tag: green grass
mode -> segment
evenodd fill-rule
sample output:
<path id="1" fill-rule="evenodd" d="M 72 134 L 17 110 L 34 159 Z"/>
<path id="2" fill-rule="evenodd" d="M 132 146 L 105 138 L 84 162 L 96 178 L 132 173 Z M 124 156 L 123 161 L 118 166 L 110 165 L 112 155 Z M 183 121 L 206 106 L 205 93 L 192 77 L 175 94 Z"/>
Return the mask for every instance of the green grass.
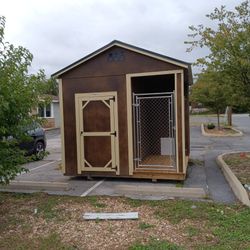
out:
<path id="1" fill-rule="evenodd" d="M 70 250 L 77 249 L 73 247 L 63 243 L 60 238 L 58 234 L 54 233 L 52 233 L 45 237 L 34 238 L 32 239 L 27 239 L 23 240 L 23 237 L 17 236 L 14 235 L 9 237 L 4 241 L 0 241 L 0 249 L 23 250 L 35 250 L 33 249 L 42 250 L 49 250 L 47 249 L 54 250 Z"/>
<path id="2" fill-rule="evenodd" d="M 183 182 L 178 182 L 178 184 L 177 182 L 175 186 L 181 188 L 185 185 L 184 184 Z"/>
<path id="3" fill-rule="evenodd" d="M 204 208 L 206 208 L 208 204 L 206 203 L 198 203 L 190 201 L 170 201 L 168 202 L 161 201 L 157 202 L 151 202 L 151 206 L 152 206 L 156 207 L 155 211 L 155 215 L 157 218 L 168 219 L 171 223 L 176 224 L 180 222 L 184 219 L 198 219 L 200 218 L 207 219 L 208 215 L 204 210 Z M 192 207 L 195 203 L 196 208 L 192 208 Z"/>
<path id="4" fill-rule="evenodd" d="M 199 234 L 199 229 L 192 226 L 187 226 L 186 229 L 186 231 L 189 237 L 191 237 L 195 236 Z"/>
<path id="5" fill-rule="evenodd" d="M 55 208 L 58 204 L 58 199 L 53 199 L 53 196 L 52 198 L 46 199 L 41 203 L 39 204 L 37 209 L 38 215 L 42 215 L 44 218 L 48 220 L 53 219 L 58 219 L 59 215 L 59 211 L 56 209 Z"/>
<path id="6" fill-rule="evenodd" d="M 217 246 L 208 247 L 208 249 L 245 249 L 250 249 L 250 210 L 249 208 L 242 206 L 227 206 L 220 204 L 208 202 L 179 201 L 176 200 L 172 201 L 145 201 L 144 203 L 154 208 L 154 215 L 159 219 L 168 219 L 171 223 L 176 224 L 180 223 L 182 220 L 187 219 L 194 221 L 204 221 L 207 226 L 206 230 L 218 239 Z M 196 233 L 196 229 L 189 229 L 189 235 L 192 235 Z M 197 241 L 197 249 L 206 249 L 205 246 L 199 246 Z M 195 208 L 191 207 L 195 204 Z"/>
<path id="7" fill-rule="evenodd" d="M 132 245 L 129 249 L 130 250 L 182 250 L 183 248 L 175 244 L 167 242 L 168 241 L 162 241 L 154 239 L 152 239 L 146 244 L 145 245 L 140 243 L 136 243 Z"/>
<path id="8" fill-rule="evenodd" d="M 93 196 L 90 196 L 86 197 L 87 200 L 90 204 L 96 208 L 105 208 L 106 206 L 105 204 L 100 202 L 98 198 L 99 197 Z"/>
<path id="9" fill-rule="evenodd" d="M 0 232 L 2 232 L 6 230 L 10 227 L 16 226 L 24 223 L 24 220 L 20 218 L 19 218 L 18 214 L 14 215 L 13 214 L 9 215 L 7 212 L 1 211 L 0 216 L 2 216 L 2 219 L 0 225 Z"/>
<path id="10" fill-rule="evenodd" d="M 142 222 L 140 222 L 139 225 L 139 229 L 143 230 L 148 229 L 153 227 L 155 226 L 148 223 Z"/>
<path id="11" fill-rule="evenodd" d="M 207 227 L 205 230 L 215 236 L 217 240 L 216 244 L 211 246 L 207 245 L 199 245 L 199 242 L 196 243 L 196 247 L 194 249 L 242 249 L 250 249 L 249 245 L 250 239 L 250 209 L 242 206 L 227 206 L 211 203 L 203 202 L 181 201 L 148 201 L 147 204 L 155 208 L 155 214 L 156 218 L 169 220 L 172 224 L 177 224 L 186 219 L 205 222 Z M 187 232 L 189 237 L 192 237 L 198 234 L 198 229 L 190 227 L 188 227 Z M 194 203 L 197 208 L 191 208 Z M 150 249 L 149 247 L 144 249 Z"/>
<path id="12" fill-rule="evenodd" d="M 134 208 L 142 206 L 145 202 L 144 201 L 135 199 L 127 198 L 126 200 L 128 204 L 132 207 L 136 207 Z"/>

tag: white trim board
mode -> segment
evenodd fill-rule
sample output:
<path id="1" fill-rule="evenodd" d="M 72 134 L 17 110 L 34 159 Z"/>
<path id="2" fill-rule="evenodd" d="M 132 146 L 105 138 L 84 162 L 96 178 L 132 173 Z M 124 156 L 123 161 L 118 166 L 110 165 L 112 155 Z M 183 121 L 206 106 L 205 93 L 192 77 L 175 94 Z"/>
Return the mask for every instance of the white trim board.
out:
<path id="1" fill-rule="evenodd" d="M 83 216 L 84 219 L 87 220 L 122 220 L 127 219 L 125 220 L 132 219 L 138 219 L 139 215 L 138 216 L 138 212 L 124 212 L 122 213 L 85 213 Z"/>

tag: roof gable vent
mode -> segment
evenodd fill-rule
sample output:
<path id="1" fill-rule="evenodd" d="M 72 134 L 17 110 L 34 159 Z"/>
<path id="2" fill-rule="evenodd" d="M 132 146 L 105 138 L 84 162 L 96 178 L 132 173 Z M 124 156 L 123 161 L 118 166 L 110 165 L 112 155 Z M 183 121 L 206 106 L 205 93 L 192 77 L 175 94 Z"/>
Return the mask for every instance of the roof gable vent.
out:
<path id="1" fill-rule="evenodd" d="M 114 50 L 110 52 L 109 52 L 107 56 L 107 61 L 110 62 L 115 62 L 124 61 L 125 55 L 124 57 L 124 52 L 121 50 Z"/>

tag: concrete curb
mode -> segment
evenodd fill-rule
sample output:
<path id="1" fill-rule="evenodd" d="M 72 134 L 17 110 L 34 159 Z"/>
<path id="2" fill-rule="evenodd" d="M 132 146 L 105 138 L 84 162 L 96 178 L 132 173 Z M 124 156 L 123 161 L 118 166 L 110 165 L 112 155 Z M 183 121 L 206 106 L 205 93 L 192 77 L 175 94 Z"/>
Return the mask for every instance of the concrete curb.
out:
<path id="1" fill-rule="evenodd" d="M 238 133 L 234 134 L 222 135 L 211 134 L 206 132 L 204 128 L 204 124 L 202 122 L 201 127 L 201 131 L 203 136 L 210 137 L 234 137 L 243 136 L 243 132 L 237 129 L 232 127 L 231 129 L 235 131 L 236 132 Z"/>
<path id="2" fill-rule="evenodd" d="M 117 185 L 115 188 L 115 192 L 118 194 L 127 195 L 131 194 L 136 195 L 143 195 L 147 194 L 149 196 L 164 196 L 179 198 L 187 198 L 202 199 L 206 199 L 207 195 L 203 188 L 195 188 L 175 187 L 153 187 L 152 189 L 152 186 L 149 187 L 145 185 L 139 186 L 134 186 L 126 185 L 122 184 L 124 185 Z"/>
<path id="3" fill-rule="evenodd" d="M 46 182 L 28 181 L 11 181 L 9 185 L 0 187 L 3 190 L 27 190 L 50 191 L 65 191 L 69 189 L 69 184 L 65 182 Z"/>
<path id="4" fill-rule="evenodd" d="M 236 197 L 245 205 L 249 207 L 250 207 L 250 201 L 247 192 L 244 188 L 241 183 L 238 179 L 234 174 L 230 168 L 225 162 L 223 159 L 223 156 L 234 153 L 240 153 L 238 152 L 229 152 L 231 153 L 226 153 L 219 155 L 216 159 L 217 164 L 220 166 L 225 177 L 233 191 Z"/>

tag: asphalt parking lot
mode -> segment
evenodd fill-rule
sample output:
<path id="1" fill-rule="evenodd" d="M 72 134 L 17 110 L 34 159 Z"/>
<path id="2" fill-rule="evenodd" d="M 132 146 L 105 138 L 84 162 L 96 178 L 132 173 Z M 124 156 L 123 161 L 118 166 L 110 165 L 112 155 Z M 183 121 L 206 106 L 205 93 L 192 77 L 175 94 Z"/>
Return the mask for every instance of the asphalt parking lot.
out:
<path id="1" fill-rule="evenodd" d="M 206 121 L 212 122 L 217 118 L 213 117 L 209 117 L 191 116 L 191 159 L 193 164 L 189 166 L 188 171 L 187 178 L 183 183 L 172 181 L 159 181 L 153 184 L 151 180 L 146 180 L 106 178 L 96 178 L 92 180 L 88 180 L 80 177 L 68 177 L 63 175 L 60 170 L 60 163 L 61 159 L 60 150 L 60 133 L 59 129 L 47 131 L 47 149 L 50 153 L 44 160 L 30 163 L 25 165 L 29 172 L 19 175 L 13 183 L 8 187 L 1 190 L 19 192 L 33 192 L 42 191 L 53 194 L 80 196 L 99 195 L 124 196 L 142 199 L 170 199 L 174 198 L 197 199 L 203 199 L 226 203 L 232 203 L 236 201 L 235 197 L 215 161 L 216 156 L 222 153 L 233 151 L 249 150 L 250 146 L 250 117 L 247 115 L 234 115 L 233 119 L 234 125 L 244 133 L 244 136 L 231 138 L 220 138 L 202 137 L 199 124 Z"/>

